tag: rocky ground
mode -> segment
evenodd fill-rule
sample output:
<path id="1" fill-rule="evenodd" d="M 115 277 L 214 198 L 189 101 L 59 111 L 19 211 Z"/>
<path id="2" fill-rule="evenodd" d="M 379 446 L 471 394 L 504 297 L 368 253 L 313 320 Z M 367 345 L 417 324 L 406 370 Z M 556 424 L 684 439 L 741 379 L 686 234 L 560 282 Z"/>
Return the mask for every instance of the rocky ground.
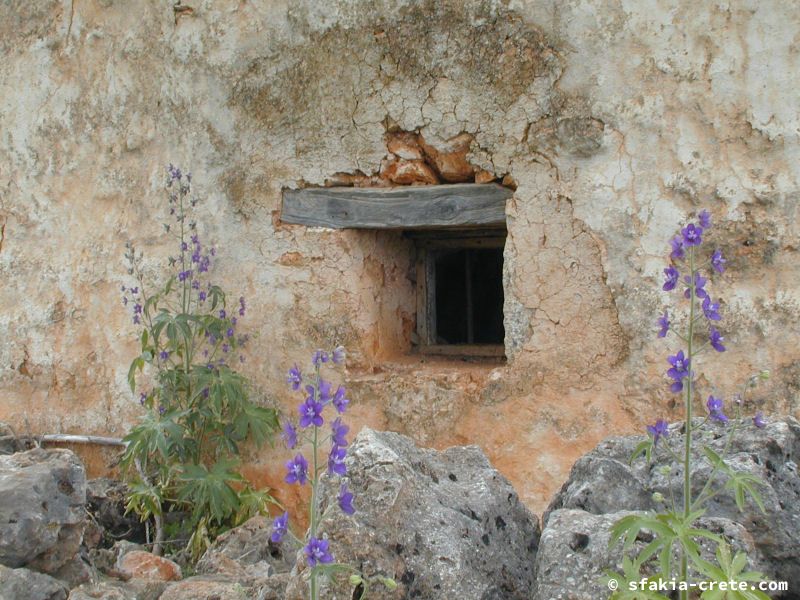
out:
<path id="1" fill-rule="evenodd" d="M 629 456 L 641 437 L 610 438 L 579 460 L 540 522 L 522 503 L 509 482 L 493 468 L 481 450 L 473 446 L 451 448 L 441 452 L 418 448 L 407 436 L 364 429 L 354 441 L 349 458 L 350 486 L 355 493 L 357 512 L 351 518 L 328 508 L 338 490 L 323 488 L 321 532 L 329 538 L 337 559 L 355 565 L 367 576 L 391 576 L 399 583 L 396 590 L 374 587 L 369 597 L 380 600 L 405 598 L 483 600 L 596 600 L 609 594 L 599 579 L 604 570 L 619 567 L 620 556 L 608 550 L 609 524 L 629 513 L 662 508 L 654 503 L 653 493 L 680 495 L 678 471 L 665 475 L 660 457 L 648 466 L 643 459 L 629 465 Z M 270 541 L 271 519 L 259 516 L 221 536 L 195 566 L 148 553 L 141 524 L 124 513 L 124 486 L 109 479 L 86 481 L 84 467 L 70 450 L 23 447 L 0 427 L 0 599 L 5 600 L 246 600 L 300 600 L 306 596 L 303 553 L 291 545 L 277 546 Z M 800 424 L 793 417 L 770 422 L 762 430 L 745 421 L 731 449 L 729 464 L 760 477 L 766 515 L 751 506 L 741 513 L 731 498 L 721 494 L 710 503 L 703 524 L 748 553 L 751 565 L 772 579 L 788 581 L 791 590 L 780 599 L 800 598 L 800 474 Z M 344 579 L 323 585 L 322 597 L 337 600 L 353 599 L 354 590 Z M 719 450 L 725 441 L 721 428 L 704 426 L 698 442 Z M 699 488 L 708 476 L 710 465 L 700 455 L 694 484 Z M 673 426 L 666 441 L 681 445 L 681 431 Z"/>

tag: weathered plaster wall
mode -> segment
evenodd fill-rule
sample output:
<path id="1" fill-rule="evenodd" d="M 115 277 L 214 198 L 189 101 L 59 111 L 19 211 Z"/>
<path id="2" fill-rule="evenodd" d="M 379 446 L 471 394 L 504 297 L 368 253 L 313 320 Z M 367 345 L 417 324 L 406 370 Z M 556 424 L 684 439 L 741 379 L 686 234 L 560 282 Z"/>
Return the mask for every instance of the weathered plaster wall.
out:
<path id="1" fill-rule="evenodd" d="M 791 3 L 777 1 L 695 2 L 565 0 L 366 1 L 189 1 L 193 12 L 176 15 L 170 3 L 73 0 L 0 5 L 0 318 L 0 417 L 23 430 L 121 434 L 140 412 L 125 385 L 126 368 L 135 350 L 129 317 L 119 304 L 119 286 L 127 283 L 122 256 L 127 238 L 146 249 L 151 273 L 169 251 L 159 234 L 164 163 L 175 162 L 193 171 L 196 189 L 206 198 L 200 208 L 202 233 L 220 247 L 215 275 L 224 287 L 249 298 L 248 326 L 256 333 L 245 369 L 273 399 L 291 408 L 282 373 L 316 346 L 342 342 L 352 351 L 348 377 L 357 425 L 396 429 L 432 445 L 481 444 L 533 509 L 540 509 L 565 477 L 573 460 L 607 434 L 632 431 L 676 406 L 662 379 L 666 349 L 653 336 L 666 243 L 678 221 L 700 207 L 711 208 L 719 224 L 712 236 L 729 257 L 730 273 L 712 282 L 725 299 L 725 334 L 731 350 L 708 363 L 720 391 L 728 392 L 754 369 L 770 368 L 775 377 L 759 398 L 767 409 L 797 414 L 800 401 L 800 267 L 798 263 L 798 170 L 800 14 Z M 334 173 L 376 173 L 386 155 L 385 132 L 391 129 L 421 132 L 434 146 L 465 132 L 474 136 L 470 160 L 493 174 L 511 176 L 518 187 L 508 207 L 509 238 L 505 252 L 507 366 L 488 366 L 404 357 L 415 318 L 408 243 L 393 233 L 307 229 L 278 222 L 281 188 L 321 184 Z M 263 482 L 279 478 L 281 453 L 254 455 L 252 475 Z"/>

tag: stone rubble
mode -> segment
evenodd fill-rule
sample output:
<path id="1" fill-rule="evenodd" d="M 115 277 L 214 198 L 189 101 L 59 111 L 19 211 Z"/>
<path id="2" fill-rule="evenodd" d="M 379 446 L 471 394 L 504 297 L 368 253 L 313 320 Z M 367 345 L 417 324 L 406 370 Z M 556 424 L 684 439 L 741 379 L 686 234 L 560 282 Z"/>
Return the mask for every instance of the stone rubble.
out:
<path id="1" fill-rule="evenodd" d="M 367 576 L 389 576 L 396 580 L 398 587 L 393 593 L 379 584 L 370 588 L 370 598 L 377 600 L 408 598 L 432 599 L 436 598 L 528 600 L 533 584 L 533 569 L 539 541 L 539 522 L 521 502 L 509 482 L 491 466 L 484 453 L 476 446 L 454 447 L 441 451 L 418 448 L 410 438 L 396 433 L 364 429 L 358 434 L 348 453 L 349 486 L 355 497 L 356 513 L 351 517 L 343 514 L 336 505 L 337 482 L 326 482 L 322 494 L 322 518 L 319 532 L 328 537 L 335 560 L 356 566 Z M 306 570 L 304 554 L 300 549 L 286 595 L 287 600 L 302 600 L 306 591 L 304 580 Z M 351 600 L 354 589 L 344 581 L 322 590 L 323 597 L 332 600 Z"/>
<path id="2" fill-rule="evenodd" d="M 86 496 L 85 469 L 80 460 L 69 450 L 47 450 L 38 448 L 5 456 L 0 455 L 0 563 L 13 568 L 26 567 L 45 573 L 55 572 L 75 556 L 80 546 L 84 527 Z"/>
<path id="3" fill-rule="evenodd" d="M 706 517 L 728 520 L 743 529 L 742 538 L 746 544 L 753 543 L 759 563 L 769 577 L 790 582 L 800 582 L 800 474 L 797 467 L 800 462 L 800 422 L 791 417 L 770 419 L 764 429 L 759 429 L 749 420 L 742 421 L 731 445 L 727 461 L 735 470 L 748 472 L 758 477 L 763 484 L 758 488 L 767 512 L 763 515 L 755 504 L 748 501 L 743 512 L 739 511 L 731 494 L 723 493 L 716 496 L 706 505 Z M 660 473 L 661 467 L 674 464 L 666 452 L 655 452 L 652 464 L 648 466 L 641 456 L 630 466 L 629 460 L 634 448 L 644 439 L 640 436 L 610 437 L 576 462 L 568 479 L 553 499 L 543 518 L 544 524 L 543 538 L 550 539 L 553 527 L 561 528 L 560 521 L 550 522 L 561 509 L 583 510 L 587 515 L 605 516 L 621 511 L 663 510 L 663 506 L 654 503 L 653 494 L 659 492 L 666 498 L 674 497 L 679 506 L 682 501 L 682 477 L 676 466 L 668 478 Z M 696 468 L 692 478 L 693 496 L 697 495 L 708 479 L 712 466 L 701 450 L 705 445 L 722 455 L 730 424 L 725 427 L 709 424 L 700 429 L 694 444 Z M 659 443 L 669 443 L 675 448 L 683 448 L 682 436 L 677 426 L 672 426 L 668 438 Z M 581 560 L 555 559 L 551 556 L 540 559 L 561 563 L 563 570 L 578 569 Z"/>

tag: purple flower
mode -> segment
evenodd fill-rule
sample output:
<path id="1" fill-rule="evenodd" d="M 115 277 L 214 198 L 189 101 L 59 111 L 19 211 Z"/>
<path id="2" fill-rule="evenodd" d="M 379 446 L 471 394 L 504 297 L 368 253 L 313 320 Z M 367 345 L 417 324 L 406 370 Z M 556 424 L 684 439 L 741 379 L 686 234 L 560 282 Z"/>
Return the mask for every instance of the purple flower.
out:
<path id="1" fill-rule="evenodd" d="M 198 295 L 199 300 L 201 303 L 205 301 L 207 297 L 207 295 L 205 291 L 200 291 Z"/>
<path id="2" fill-rule="evenodd" d="M 139 315 L 134 315 L 133 319 L 133 323 L 138 325 L 141 322 L 140 319 Z"/>
<path id="3" fill-rule="evenodd" d="M 160 405 L 159 408 L 159 413 L 160 415 L 164 415 L 166 411 L 166 407 L 162 405 Z"/>
<path id="4" fill-rule="evenodd" d="M 307 482 L 308 469 L 308 465 L 307 461 L 302 454 L 297 454 L 294 459 L 291 460 L 286 463 L 287 473 L 285 478 L 285 482 L 291 484 L 298 483 L 303 486 Z"/>
<path id="5" fill-rule="evenodd" d="M 172 181 L 179 180 L 183 177 L 180 169 L 175 167 L 170 163 L 167 168 L 170 179 L 167 185 L 171 185 Z"/>
<path id="6" fill-rule="evenodd" d="M 700 226 L 704 229 L 708 229 L 711 225 L 711 217 L 709 211 L 704 208 L 698 215 L 698 219 Z"/>
<path id="7" fill-rule="evenodd" d="M 332 402 L 336 408 L 336 409 L 339 414 L 343 414 L 345 412 L 346 408 L 349 403 L 349 399 L 345 397 L 346 389 L 340 385 L 337 390 L 335 394 Z"/>
<path id="8" fill-rule="evenodd" d="M 721 250 L 718 249 L 713 252 L 711 259 L 711 264 L 714 269 L 719 273 L 723 273 L 725 269 L 725 265 L 727 261 L 723 258 Z"/>
<path id="9" fill-rule="evenodd" d="M 657 320 L 657 323 L 661 328 L 658 334 L 658 337 L 661 338 L 665 337 L 668 331 L 670 326 L 670 322 L 668 316 L 668 312 L 665 310 L 664 314 Z"/>
<path id="10" fill-rule="evenodd" d="M 243 296 L 239 298 L 240 309 L 239 307 L 239 316 L 243 317 L 245 315 L 246 309 L 245 300 Z"/>
<path id="11" fill-rule="evenodd" d="M 312 536 L 304 549 L 307 558 L 307 562 L 310 567 L 314 567 L 317 563 L 326 564 L 333 562 L 333 557 L 328 550 L 328 539 L 318 539 Z"/>
<path id="12" fill-rule="evenodd" d="M 675 236 L 670 242 L 672 249 L 670 257 L 674 259 L 680 259 L 684 257 L 684 251 L 682 238 L 679 236 Z"/>
<path id="13" fill-rule="evenodd" d="M 328 353 L 322 350 L 318 350 L 314 352 L 312 358 L 312 362 L 317 368 L 320 364 L 328 362 Z"/>
<path id="14" fill-rule="evenodd" d="M 228 352 L 230 348 L 228 344 L 227 343 L 223 343 L 225 344 L 222 344 L 221 348 L 224 354 Z"/>
<path id="15" fill-rule="evenodd" d="M 302 428 L 306 428 L 312 425 L 319 427 L 323 425 L 323 419 L 321 415 L 323 408 L 322 404 L 314 400 L 313 396 L 309 396 L 304 403 L 300 404 L 299 409 L 300 419 L 299 424 Z"/>
<path id="16" fill-rule="evenodd" d="M 724 352 L 726 349 L 722 343 L 724 338 L 717 329 L 712 326 L 709 333 L 709 341 L 712 346 L 716 351 L 720 352 Z"/>
<path id="17" fill-rule="evenodd" d="M 188 250 L 188 245 L 186 242 L 182 242 L 181 245 L 181 251 L 185 251 Z"/>
<path id="18" fill-rule="evenodd" d="M 296 364 L 288 371 L 287 383 L 291 384 L 293 391 L 297 391 L 302 383 L 302 375 L 300 370 Z"/>
<path id="19" fill-rule="evenodd" d="M 334 445 L 345 447 L 349 444 L 345 436 L 349 431 L 349 426 L 348 426 L 342 422 L 341 418 L 337 418 L 332 424 L 332 440 Z"/>
<path id="20" fill-rule="evenodd" d="M 135 303 L 133 309 L 135 315 L 142 314 L 142 305 L 138 303 Z"/>
<path id="21" fill-rule="evenodd" d="M 226 317 L 226 312 L 224 309 L 219 311 L 219 318 L 221 319 L 225 319 Z"/>
<path id="22" fill-rule="evenodd" d="M 728 422 L 728 417 L 723 412 L 723 402 L 721 398 L 716 398 L 712 395 L 710 395 L 707 401 L 707 408 L 709 412 L 709 417 L 712 419 L 724 424 Z"/>
<path id="23" fill-rule="evenodd" d="M 332 383 L 324 380 L 320 378 L 319 385 L 319 401 L 324 404 L 328 403 L 332 399 L 331 393 L 332 387 Z"/>
<path id="24" fill-rule="evenodd" d="M 147 396 L 143 391 L 141 394 L 140 392 L 140 396 L 139 400 L 141 405 L 143 406 L 145 403 Z"/>
<path id="25" fill-rule="evenodd" d="M 288 512 L 284 512 L 284 514 L 275 518 L 272 525 L 272 533 L 270 538 L 273 543 L 280 543 L 288 530 Z"/>
<path id="26" fill-rule="evenodd" d="M 713 303 L 710 298 L 711 297 L 706 296 L 702 303 L 702 309 L 705 316 L 708 320 L 718 321 L 722 319 L 718 311 L 719 309 L 719 303 Z"/>
<path id="27" fill-rule="evenodd" d="M 287 448 L 294 449 L 297 445 L 297 431 L 290 421 L 286 420 L 283 427 L 283 432 L 281 437 L 283 438 L 286 444 Z"/>
<path id="28" fill-rule="evenodd" d="M 130 289 L 131 294 L 133 295 L 137 295 L 139 291 L 138 288 L 139 287 L 134 287 Z"/>
<path id="29" fill-rule="evenodd" d="M 683 243 L 686 247 L 693 246 L 699 246 L 702 242 L 702 238 L 703 228 L 695 226 L 693 223 L 691 223 L 681 230 L 681 233 L 683 237 Z"/>
<path id="30" fill-rule="evenodd" d="M 676 287 L 679 276 L 678 270 L 672 266 L 668 266 L 664 271 L 665 277 L 665 281 L 662 287 L 663 291 L 671 291 Z"/>
<path id="31" fill-rule="evenodd" d="M 347 471 L 345 461 L 347 454 L 346 448 L 335 445 L 331 449 L 328 460 L 328 470 L 331 475 L 336 474 L 340 476 L 346 475 Z"/>
<path id="32" fill-rule="evenodd" d="M 191 277 L 193 271 L 189 270 L 185 270 L 185 271 L 180 272 L 178 276 L 179 281 L 183 282 L 184 281 L 190 277 Z"/>
<path id="33" fill-rule="evenodd" d="M 682 380 L 689 376 L 689 372 L 690 360 L 684 356 L 682 349 L 674 356 L 669 356 L 667 360 L 673 366 L 667 371 L 667 375 L 674 380 L 671 389 L 674 392 L 680 392 L 683 388 Z"/>
<path id="34" fill-rule="evenodd" d="M 698 298 L 706 298 L 708 295 L 704 288 L 705 284 L 707 283 L 707 279 L 703 277 L 698 273 L 695 273 L 694 280 L 695 296 Z M 688 299 L 691 297 L 691 287 L 692 281 L 689 275 L 684 276 L 684 283 L 688 286 L 684 293 L 684 297 Z"/>
<path id="35" fill-rule="evenodd" d="M 338 364 L 343 364 L 345 360 L 346 355 L 345 348 L 339 344 L 333 351 L 331 356 L 333 363 Z"/>
<path id="36" fill-rule="evenodd" d="M 764 428 L 767 424 L 762 412 L 758 411 L 753 417 L 753 421 L 754 425 L 758 428 Z"/>
<path id="37" fill-rule="evenodd" d="M 170 355 L 171 354 L 167 351 L 161 351 L 159 354 L 159 358 L 164 361 L 168 359 Z"/>
<path id="38" fill-rule="evenodd" d="M 647 430 L 653 437 L 655 446 L 660 438 L 668 436 L 668 423 L 662 419 L 658 419 L 654 425 L 648 425 Z"/>
<path id="39" fill-rule="evenodd" d="M 233 337 L 234 333 L 234 329 L 231 327 L 232 328 L 228 328 L 226 332 L 226 336 L 229 338 Z"/>
<path id="40" fill-rule="evenodd" d="M 338 499 L 338 503 L 342 511 L 347 514 L 351 515 L 355 513 L 355 509 L 352 504 L 353 497 L 354 497 L 352 493 L 348 491 L 346 483 L 342 483 L 340 489 L 337 499 Z"/>

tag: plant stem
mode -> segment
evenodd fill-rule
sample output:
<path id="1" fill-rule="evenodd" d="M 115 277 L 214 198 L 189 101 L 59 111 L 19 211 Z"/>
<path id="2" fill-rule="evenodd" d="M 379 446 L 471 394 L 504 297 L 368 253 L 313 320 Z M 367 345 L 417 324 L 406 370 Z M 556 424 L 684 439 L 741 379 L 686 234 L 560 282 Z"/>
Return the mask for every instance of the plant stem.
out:
<path id="1" fill-rule="evenodd" d="M 164 530 L 162 516 L 162 503 L 157 498 L 158 510 L 152 513 L 155 527 L 155 537 L 152 550 L 152 554 L 156 556 L 161 556 L 162 552 L 162 547 L 164 540 Z M 140 460 L 137 457 L 134 462 L 141 479 L 149 487 L 153 487 L 152 486 L 141 464 Z"/>
<path id="2" fill-rule="evenodd" d="M 317 450 L 319 441 L 318 436 L 318 427 L 314 424 L 314 431 L 312 443 L 312 453 L 313 475 L 311 484 L 312 488 L 312 494 L 310 506 L 310 524 L 309 537 L 316 537 L 317 519 L 317 490 L 319 481 L 318 468 L 318 461 Z M 312 569 L 310 579 L 310 600 L 317 600 L 318 593 L 317 584 L 316 570 Z M 320 367 L 318 363 L 316 366 L 315 399 L 319 398 L 320 378 Z"/>
<path id="3" fill-rule="evenodd" d="M 684 502 L 684 518 L 688 517 L 692 508 L 691 491 L 692 407 L 692 372 L 694 368 L 693 359 L 693 344 L 695 317 L 695 302 L 696 298 L 694 248 L 690 246 L 689 251 L 690 279 L 689 285 L 690 295 L 690 305 L 688 331 L 686 336 L 687 348 L 687 356 L 689 360 L 689 373 L 687 379 L 685 406 L 685 437 L 683 498 Z M 681 580 L 688 583 L 688 558 L 685 551 L 681 551 L 680 574 Z M 688 600 L 689 595 L 687 590 L 682 590 L 680 594 L 681 600 Z"/>

